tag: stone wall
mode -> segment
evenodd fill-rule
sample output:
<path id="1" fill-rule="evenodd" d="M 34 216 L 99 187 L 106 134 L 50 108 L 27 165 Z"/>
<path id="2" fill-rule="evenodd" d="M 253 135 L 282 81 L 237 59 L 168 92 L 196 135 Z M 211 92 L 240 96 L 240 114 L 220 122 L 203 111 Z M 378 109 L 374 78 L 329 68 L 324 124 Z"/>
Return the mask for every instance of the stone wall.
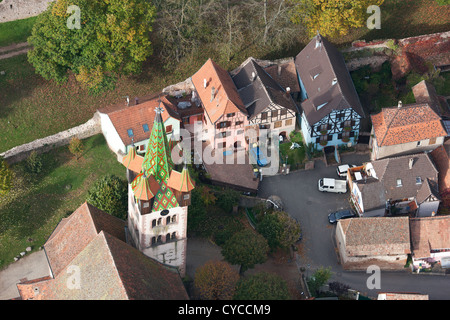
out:
<path id="1" fill-rule="evenodd" d="M 55 0 L 3 0 L 0 4 L 0 23 L 4 22 L 17 20 L 31 17 L 36 16 L 46 10 L 49 3 Z"/>
<path id="2" fill-rule="evenodd" d="M 77 137 L 80 139 L 84 139 L 92 136 L 101 133 L 100 115 L 96 112 L 90 120 L 83 124 L 78 126 L 45 138 L 38 139 L 29 143 L 17 146 L 0 154 L 0 156 L 4 157 L 8 164 L 12 164 L 26 159 L 32 151 L 36 151 L 38 153 L 44 153 L 61 146 L 67 145 L 73 137 Z"/>

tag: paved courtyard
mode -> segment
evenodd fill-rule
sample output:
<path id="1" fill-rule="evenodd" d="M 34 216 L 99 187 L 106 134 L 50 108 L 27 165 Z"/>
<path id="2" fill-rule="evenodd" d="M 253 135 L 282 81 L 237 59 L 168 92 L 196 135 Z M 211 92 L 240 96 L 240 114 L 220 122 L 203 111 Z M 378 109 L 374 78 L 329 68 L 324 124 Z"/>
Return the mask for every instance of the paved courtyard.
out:
<path id="1" fill-rule="evenodd" d="M 286 211 L 300 222 L 303 232 L 303 249 L 300 253 L 301 264 L 312 269 L 322 266 L 326 267 L 330 266 L 334 270 L 341 270 L 332 241 L 334 226 L 329 224 L 327 218 L 329 213 L 336 210 L 350 207 L 349 199 L 350 195 L 349 191 L 345 194 L 323 193 L 318 190 L 317 184 L 319 179 L 323 177 L 338 178 L 336 171 L 336 165 L 331 165 L 327 167 L 323 161 L 317 160 L 315 163 L 315 169 L 311 170 L 294 171 L 287 175 L 279 175 L 264 178 L 260 185 L 258 196 L 265 199 L 271 195 L 276 195 L 281 198 L 285 206 Z M 369 154 L 342 154 L 341 159 L 342 163 L 349 163 L 358 165 L 369 160 Z"/>

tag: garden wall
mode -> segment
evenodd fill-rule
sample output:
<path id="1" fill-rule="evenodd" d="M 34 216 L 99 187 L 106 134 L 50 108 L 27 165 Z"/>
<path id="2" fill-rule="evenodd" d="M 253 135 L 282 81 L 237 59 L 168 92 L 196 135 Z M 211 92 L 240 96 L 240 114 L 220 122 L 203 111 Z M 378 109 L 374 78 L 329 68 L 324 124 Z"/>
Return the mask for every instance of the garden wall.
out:
<path id="1" fill-rule="evenodd" d="M 30 155 L 32 151 L 36 151 L 38 153 L 44 153 L 61 146 L 67 145 L 73 137 L 77 137 L 80 139 L 84 139 L 92 136 L 101 133 L 100 117 L 97 111 L 93 117 L 85 123 L 76 127 L 60 132 L 54 135 L 39 139 L 32 142 L 15 147 L 0 154 L 0 156 L 4 157 L 8 164 L 12 164 L 26 159 Z"/>
<path id="2" fill-rule="evenodd" d="M 46 10 L 49 3 L 55 0 L 3 0 L 0 4 L 0 23 L 5 22 L 28 18 L 39 15 L 41 13 Z"/>

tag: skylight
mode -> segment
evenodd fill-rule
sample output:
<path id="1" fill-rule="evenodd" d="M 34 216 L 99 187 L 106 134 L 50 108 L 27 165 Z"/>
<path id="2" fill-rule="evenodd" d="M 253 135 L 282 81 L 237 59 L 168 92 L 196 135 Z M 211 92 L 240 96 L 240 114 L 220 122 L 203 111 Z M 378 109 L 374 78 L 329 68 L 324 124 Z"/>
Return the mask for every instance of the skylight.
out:
<path id="1" fill-rule="evenodd" d="M 402 187 L 402 180 L 401 179 L 397 179 L 397 187 Z"/>
<path id="2" fill-rule="evenodd" d="M 144 132 L 148 132 L 149 131 L 149 127 L 148 124 L 143 124 L 143 128 Z"/>
<path id="3" fill-rule="evenodd" d="M 128 129 L 127 132 L 129 137 L 133 137 L 134 135 L 133 130 L 132 129 Z"/>
<path id="4" fill-rule="evenodd" d="M 422 184 L 422 180 L 421 177 L 416 177 L 416 184 Z"/>

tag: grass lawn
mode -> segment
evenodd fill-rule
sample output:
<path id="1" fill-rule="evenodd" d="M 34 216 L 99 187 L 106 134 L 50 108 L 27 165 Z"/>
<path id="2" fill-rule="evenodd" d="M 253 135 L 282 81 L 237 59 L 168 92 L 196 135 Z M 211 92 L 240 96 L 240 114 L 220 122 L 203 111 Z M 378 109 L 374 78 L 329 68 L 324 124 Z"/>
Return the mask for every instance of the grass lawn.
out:
<path id="1" fill-rule="evenodd" d="M 302 137 L 300 132 L 292 132 L 290 136 L 290 141 L 286 141 L 280 144 L 279 149 L 280 147 L 280 163 L 286 163 L 286 155 L 287 157 L 287 162 L 290 166 L 291 170 L 295 170 L 296 169 L 303 164 L 306 156 L 306 152 L 305 147 L 302 142 Z M 300 146 L 300 148 L 290 149 L 290 148 L 293 143 L 298 143 Z"/>
<path id="2" fill-rule="evenodd" d="M 7 46 L 16 43 L 26 42 L 28 37 L 31 35 L 31 31 L 33 26 L 36 21 L 37 17 L 30 17 L 30 18 L 1 23 L 0 24 L 0 46 Z"/>
<path id="3" fill-rule="evenodd" d="M 125 179 L 125 168 L 116 160 L 116 156 L 109 149 L 103 136 L 99 134 L 83 141 L 85 150 L 84 155 L 77 161 L 68 150 L 67 146 L 56 149 L 42 155 L 43 159 L 44 169 L 41 173 L 35 175 L 26 172 L 24 162 L 16 164 L 11 167 L 14 174 L 14 187 L 8 195 L 0 198 L 0 269 L 13 262 L 13 258 L 30 245 L 34 251 L 44 244 L 61 219 L 76 210 L 86 200 L 87 192 L 96 180 L 106 174 L 114 174 L 121 178 Z"/>

